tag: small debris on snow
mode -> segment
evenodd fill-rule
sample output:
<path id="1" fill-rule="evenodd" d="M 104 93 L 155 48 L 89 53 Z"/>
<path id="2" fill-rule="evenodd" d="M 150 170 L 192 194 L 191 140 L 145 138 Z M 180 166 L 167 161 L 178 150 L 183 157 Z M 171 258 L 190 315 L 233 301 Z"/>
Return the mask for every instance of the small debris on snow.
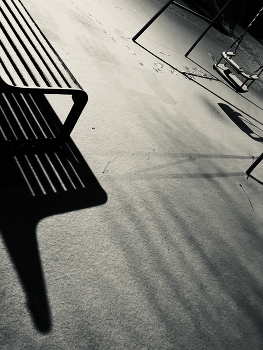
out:
<path id="1" fill-rule="evenodd" d="M 190 70 L 187 66 L 183 66 L 184 70 L 183 69 L 182 73 L 189 73 L 190 71 Z"/>

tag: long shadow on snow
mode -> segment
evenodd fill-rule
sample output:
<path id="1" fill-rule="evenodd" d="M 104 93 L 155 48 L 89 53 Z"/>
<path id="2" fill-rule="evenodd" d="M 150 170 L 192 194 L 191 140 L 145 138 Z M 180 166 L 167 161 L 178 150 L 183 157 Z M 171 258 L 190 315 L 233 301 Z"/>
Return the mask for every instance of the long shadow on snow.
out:
<path id="1" fill-rule="evenodd" d="M 250 137 L 254 140 L 259 142 L 263 142 L 263 137 L 260 136 L 249 127 L 242 119 L 244 119 L 241 114 L 235 111 L 227 105 L 222 103 L 218 103 L 219 106 L 238 127 Z M 257 127 L 250 122 L 251 121 L 246 120 L 246 122 L 251 124 L 251 125 Z M 261 129 L 260 129 L 261 131 L 263 130 Z"/>
<path id="2" fill-rule="evenodd" d="M 233 109 L 226 105 L 221 103 L 217 103 L 222 109 L 237 126 L 250 137 L 255 141 L 263 143 L 263 137 L 260 136 L 247 125 L 242 119 L 246 120 L 245 121 L 261 131 L 262 131 L 262 129 L 258 127 L 245 118 L 239 113 L 233 110 Z M 263 183 L 258 179 L 250 174 L 249 176 L 257 182 L 262 185 Z"/>
<path id="3" fill-rule="evenodd" d="M 223 339 L 227 342 L 230 349 L 236 347 L 239 341 L 234 336 L 238 325 L 240 332 L 246 329 L 246 337 L 251 337 L 255 334 L 262 340 L 262 313 L 263 295 L 259 282 L 251 269 L 240 258 L 239 253 L 250 249 L 259 252 L 263 242 L 260 230 L 252 219 L 249 223 L 231 196 L 222 186 L 220 182 L 214 181 L 214 187 L 219 199 L 229 203 L 229 217 L 225 219 L 221 227 L 214 227 L 213 217 L 223 215 L 220 211 L 209 216 L 201 207 L 195 205 L 195 200 L 187 201 L 182 210 L 178 210 L 177 203 L 158 190 L 158 207 L 162 207 L 168 215 L 159 215 L 147 201 L 148 210 L 147 215 L 141 215 L 132 206 L 130 202 L 125 201 L 126 196 L 124 192 L 122 206 L 129 220 L 134 221 L 141 227 L 136 244 L 124 234 L 119 235 L 118 242 L 129 266 L 129 270 L 138 283 L 155 313 L 165 327 L 170 342 L 174 345 L 180 344 L 182 334 L 186 335 L 184 340 L 192 339 L 192 334 L 188 333 L 187 327 L 198 334 L 199 348 L 219 348 L 214 345 Z M 231 233 L 232 219 L 240 223 L 240 227 L 250 236 L 250 244 L 239 236 Z M 222 311 L 218 306 L 217 288 L 220 292 L 222 299 Z M 178 270 L 174 269 L 171 265 L 171 261 L 179 263 Z M 227 316 L 236 322 L 230 328 Z M 181 310 L 181 314 L 172 309 L 173 302 L 176 310 Z M 148 263 L 151 267 L 152 275 L 147 268 Z M 246 328 L 249 323 L 251 334 Z M 139 339 L 138 335 L 134 332 L 135 339 Z M 202 347 L 210 342 L 210 346 Z M 203 227 L 199 222 L 206 223 Z M 211 332 L 212 327 L 217 332 Z M 243 318 L 247 323 L 242 324 Z M 148 226 L 147 221 L 153 223 Z M 147 255 L 147 264 L 144 260 Z M 168 223 L 166 217 L 170 217 Z M 116 228 L 120 225 L 116 222 Z M 234 303 L 235 309 L 231 309 Z"/>
<path id="4" fill-rule="evenodd" d="M 1 155 L 0 190 L 0 229 L 3 240 L 13 262 L 26 295 L 28 307 L 30 311 L 36 328 L 41 332 L 49 332 L 52 327 L 51 316 L 36 235 L 36 228 L 39 221 L 46 217 L 100 205 L 106 203 L 107 195 L 71 139 L 67 144 L 56 151 L 52 151 L 35 154 L 31 153 Z M 34 112 L 35 123 L 34 127 L 45 126 L 44 120 L 47 119 L 46 134 L 50 133 L 61 123 L 51 106 L 44 96 L 1 94 L 1 129 L 0 138 L 5 139 L 10 132 L 18 129 L 25 130 L 28 121 Z M 55 121 L 56 127 L 52 124 L 51 120 Z M 14 115 L 17 119 L 16 126 Z M 3 122 L 10 121 L 10 124 Z"/>

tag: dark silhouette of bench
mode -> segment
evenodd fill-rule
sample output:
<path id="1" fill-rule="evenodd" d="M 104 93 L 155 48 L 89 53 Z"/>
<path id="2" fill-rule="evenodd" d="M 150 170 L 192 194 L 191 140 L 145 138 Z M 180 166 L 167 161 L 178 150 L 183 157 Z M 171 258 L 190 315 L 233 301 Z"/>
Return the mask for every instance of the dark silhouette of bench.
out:
<path id="1" fill-rule="evenodd" d="M 39 332 L 46 333 L 52 331 L 52 312 L 49 302 L 44 273 L 46 269 L 42 267 L 41 256 L 42 250 L 38 243 L 37 227 L 42 221 L 53 216 L 57 216 L 102 205 L 107 202 L 107 195 L 71 138 L 65 144 L 53 150 L 34 152 L 29 151 L 23 152 L 2 152 L 1 157 L 0 186 L 0 237 L 12 262 L 24 292 L 26 304 L 34 325 Z M 17 133 L 18 127 L 14 115 L 19 110 L 21 114 L 19 124 L 26 125 L 26 119 L 34 118 L 48 136 L 55 132 L 57 128 L 61 127 L 61 122 L 45 95 L 19 94 L 15 96 L 11 93 L 0 93 L 0 121 L 6 117 L 12 123 L 12 127 Z M 5 142 L 3 134 L 8 135 L 9 125 L 3 124 L 0 133 L 0 143 Z M 5 310 L 12 310 L 12 305 L 8 301 L 9 296 L 5 295 L 1 300 L 1 307 L 5 304 L 3 299 L 7 300 L 6 308 L 2 310 L 4 315 Z M 78 236 L 78 230 L 67 233 Z M 79 220 L 73 215 L 69 221 Z M 52 231 L 49 240 L 55 238 Z M 7 290 L 12 287 L 6 286 Z"/>
<path id="2" fill-rule="evenodd" d="M 9 135 L 5 134 L 5 139 L 0 146 L 1 150 L 6 149 L 31 149 L 35 150 L 58 147 L 65 143 L 69 137 L 81 114 L 87 102 L 88 98 L 87 94 L 81 87 L 35 22 L 20 0 L 2 0 L 1 5 L 1 56 L 0 60 L 1 66 L 1 70 L 0 85 L 2 93 L 21 94 L 49 94 L 72 95 L 73 104 L 63 125 L 51 135 L 47 135 L 34 118 L 23 124 L 19 123 L 19 130 L 14 129 L 11 121 L 3 113 L 3 119 L 1 120 L 0 129 L 2 123 L 9 126 Z"/>

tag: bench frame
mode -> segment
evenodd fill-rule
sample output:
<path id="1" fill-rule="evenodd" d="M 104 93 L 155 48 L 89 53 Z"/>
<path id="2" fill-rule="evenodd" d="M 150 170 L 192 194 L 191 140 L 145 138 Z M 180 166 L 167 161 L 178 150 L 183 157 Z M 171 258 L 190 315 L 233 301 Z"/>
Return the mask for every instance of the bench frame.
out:
<path id="1" fill-rule="evenodd" d="M 0 77 L 0 93 L 27 94 L 49 94 L 72 95 L 73 104 L 67 116 L 65 121 L 57 135 L 50 137 L 43 137 L 34 139 L 30 138 L 10 140 L 5 140 L 0 143 L 1 150 L 5 150 L 12 149 L 19 150 L 31 148 L 32 150 L 51 148 L 60 146 L 66 142 L 78 120 L 88 100 L 88 95 L 81 87 L 64 63 L 49 41 L 35 22 L 20 0 L 13 1 L 11 3 L 21 16 L 21 21 L 24 21 L 29 27 L 28 32 L 32 33 L 36 39 L 40 44 L 40 49 L 35 49 L 32 39 L 27 35 L 31 47 L 26 47 L 26 52 L 39 73 L 45 77 L 45 73 L 41 69 L 37 62 L 31 57 L 30 49 L 35 50 L 49 72 L 56 70 L 56 72 L 66 83 L 67 87 L 60 87 L 59 83 L 51 85 L 27 86 L 21 84 L 17 85 L 11 74 L 1 58 L 1 64 L 5 73 L 9 78 L 11 84 Z M 52 61 L 52 57 L 48 62 L 44 62 L 41 56 L 41 47 L 43 48 L 42 55 L 47 52 L 44 46 L 45 44 L 57 61 Z M 16 35 L 13 25 L 1 9 L 1 13 L 10 24 L 8 29 Z M 4 47 L 1 39 L 1 44 L 11 63 L 14 62 L 10 54 Z M 26 33 L 16 17 L 14 23 L 18 25 L 24 33 Z M 16 59 L 22 57 L 21 62 L 24 64 L 23 58 L 18 51 Z M 1 24 L 1 32 L 6 33 L 4 26 Z M 9 4 L 4 0 L 5 5 L 9 10 Z M 16 50 L 14 43 L 11 43 L 12 47 Z M 18 69 L 14 66 L 18 74 L 19 75 Z M 59 68 L 57 63 L 60 62 Z M 16 5 L 18 4 L 20 8 Z M 52 62 L 53 66 L 51 67 Z"/>
<path id="2" fill-rule="evenodd" d="M 88 95 L 84 90 L 78 89 L 80 90 L 69 88 L 71 89 L 49 87 L 47 88 L 36 87 L 14 86 L 9 85 L 0 78 L 1 92 L 8 93 L 16 93 L 43 94 L 47 94 L 72 95 L 73 105 L 62 127 L 57 136 L 50 138 L 27 139 L 21 140 L 7 140 L 1 143 L 1 149 L 18 149 L 21 147 L 25 148 L 32 147 L 32 149 L 45 148 L 51 148 L 63 145 L 67 141 L 77 122 L 88 100 Z"/>

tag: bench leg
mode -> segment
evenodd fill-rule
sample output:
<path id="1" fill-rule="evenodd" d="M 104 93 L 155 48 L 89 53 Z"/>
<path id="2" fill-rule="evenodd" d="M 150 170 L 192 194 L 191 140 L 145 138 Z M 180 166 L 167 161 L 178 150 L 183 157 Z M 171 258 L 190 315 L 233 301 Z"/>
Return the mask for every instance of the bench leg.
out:
<path id="1" fill-rule="evenodd" d="M 85 91 L 79 91 L 75 93 L 73 93 L 72 97 L 73 103 L 74 103 L 60 132 L 56 139 L 58 143 L 59 146 L 66 142 L 74 128 L 86 104 L 88 100 L 88 96 Z"/>
<path id="2" fill-rule="evenodd" d="M 0 152 L 25 152 L 23 151 L 29 152 L 33 151 L 33 152 L 56 148 L 64 144 L 70 136 L 70 135 L 80 116 L 88 100 L 88 96 L 86 92 L 82 90 L 73 89 L 51 88 L 42 88 L 20 87 L 12 87 L 8 86 L 5 90 L 6 92 L 15 94 L 18 93 L 28 93 L 33 95 L 36 94 L 47 94 L 72 95 L 73 105 L 64 123 L 58 132 L 56 136 L 49 138 L 27 139 L 6 140 L 0 142 Z"/>

